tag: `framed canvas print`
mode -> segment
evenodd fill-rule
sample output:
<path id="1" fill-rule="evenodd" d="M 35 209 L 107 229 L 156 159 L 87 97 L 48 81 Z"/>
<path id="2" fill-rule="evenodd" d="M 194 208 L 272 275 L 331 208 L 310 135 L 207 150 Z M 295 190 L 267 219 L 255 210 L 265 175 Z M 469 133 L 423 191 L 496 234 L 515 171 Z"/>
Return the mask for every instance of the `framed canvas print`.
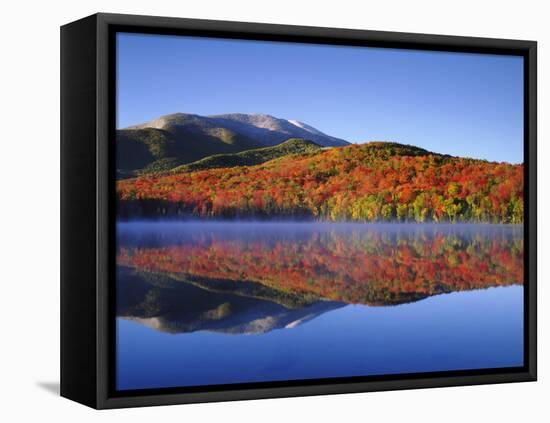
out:
<path id="1" fill-rule="evenodd" d="M 61 395 L 96 408 L 106 408 L 536 380 L 536 42 L 120 15 L 97 14 L 61 27 L 62 274 L 61 279 Z"/>

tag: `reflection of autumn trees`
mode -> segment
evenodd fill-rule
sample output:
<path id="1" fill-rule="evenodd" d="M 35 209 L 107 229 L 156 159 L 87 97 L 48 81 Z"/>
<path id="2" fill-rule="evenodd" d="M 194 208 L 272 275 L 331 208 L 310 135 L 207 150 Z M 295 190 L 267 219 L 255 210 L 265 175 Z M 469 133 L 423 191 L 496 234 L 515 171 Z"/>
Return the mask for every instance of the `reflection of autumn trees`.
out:
<path id="1" fill-rule="evenodd" d="M 312 295 L 332 300 L 354 303 L 387 304 L 409 301 L 440 293 L 523 283 L 523 243 L 522 239 L 500 236 L 484 237 L 480 235 L 465 237 L 444 233 L 401 235 L 376 232 L 346 234 L 328 232 L 312 234 L 307 240 L 275 239 L 268 242 L 259 239 L 241 240 L 203 237 L 172 246 L 155 248 L 127 247 L 121 248 L 117 257 L 117 263 L 140 271 L 182 277 L 224 281 L 228 284 L 240 281 L 256 282 L 281 291 Z"/>
<path id="2" fill-rule="evenodd" d="M 390 143 L 369 143 L 325 150 L 315 153 L 283 157 L 257 166 L 225 168 L 161 176 L 151 176 L 117 182 L 120 215 L 128 217 L 138 215 L 181 214 L 203 217 L 303 217 L 334 221 L 463 221 L 517 223 L 523 222 L 523 166 L 452 157 L 435 154 L 413 147 Z"/>

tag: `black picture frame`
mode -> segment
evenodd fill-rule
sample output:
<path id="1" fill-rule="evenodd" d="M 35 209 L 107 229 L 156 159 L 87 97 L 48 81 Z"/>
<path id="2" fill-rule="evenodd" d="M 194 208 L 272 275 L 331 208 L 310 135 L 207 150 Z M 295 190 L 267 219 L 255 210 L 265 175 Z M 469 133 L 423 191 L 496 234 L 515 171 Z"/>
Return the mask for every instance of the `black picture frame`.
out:
<path id="1" fill-rule="evenodd" d="M 372 31 L 218 21 L 99 13 L 61 27 L 61 395 L 96 409 L 283 397 L 513 382 L 535 381 L 537 373 L 536 285 L 537 281 L 536 131 L 537 101 L 537 46 L 535 41 L 525 41 Z M 516 55 L 524 57 L 524 74 L 525 246 L 524 337 L 525 359 L 523 368 L 474 370 L 386 376 L 228 385 L 218 385 L 207 388 L 172 388 L 118 393 L 114 391 L 114 297 L 113 293 L 115 228 L 114 209 L 114 145 L 111 141 L 115 130 L 115 64 L 114 37 L 117 31 L 159 34 L 172 34 L 339 45 L 369 46 L 439 51 Z"/>

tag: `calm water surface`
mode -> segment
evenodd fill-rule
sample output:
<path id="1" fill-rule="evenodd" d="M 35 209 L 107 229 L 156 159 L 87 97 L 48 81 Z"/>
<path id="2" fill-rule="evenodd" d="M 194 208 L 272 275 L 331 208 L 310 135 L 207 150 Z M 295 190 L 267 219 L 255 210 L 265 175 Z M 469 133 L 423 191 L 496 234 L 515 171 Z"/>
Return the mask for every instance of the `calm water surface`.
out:
<path id="1" fill-rule="evenodd" d="M 400 373 L 523 366 L 523 230 L 522 226 L 492 225 L 254 223 L 135 223 L 117 224 L 117 389 L 121 390 Z"/>

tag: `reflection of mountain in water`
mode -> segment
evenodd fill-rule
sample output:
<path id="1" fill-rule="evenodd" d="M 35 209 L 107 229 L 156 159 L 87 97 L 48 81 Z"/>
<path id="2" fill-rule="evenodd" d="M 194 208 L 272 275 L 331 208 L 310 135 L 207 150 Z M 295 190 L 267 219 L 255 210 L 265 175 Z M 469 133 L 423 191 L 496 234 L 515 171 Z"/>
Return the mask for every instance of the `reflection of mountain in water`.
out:
<path id="1" fill-rule="evenodd" d="M 118 315 L 136 320 L 157 329 L 173 333 L 205 330 L 232 333 L 263 333 L 277 328 L 292 327 L 328 311 L 350 303 L 383 306 L 396 305 L 415 301 L 438 294 L 523 283 L 523 241 L 522 228 L 496 227 L 425 226 L 421 229 L 388 225 L 384 228 L 360 226 L 321 226 L 249 225 L 244 227 L 207 225 L 159 226 L 148 232 L 139 227 L 119 234 L 120 245 L 117 256 L 118 272 Z"/>
<path id="2" fill-rule="evenodd" d="M 291 328 L 308 321 L 328 311 L 342 307 L 346 303 L 318 300 L 307 300 L 298 296 L 294 300 L 288 296 L 279 297 L 274 292 L 249 284 L 248 293 L 243 289 L 234 292 L 210 290 L 193 284 L 174 280 L 168 277 L 154 277 L 124 268 L 119 268 L 117 292 L 118 294 L 117 315 L 136 321 L 163 332 L 177 333 L 203 330 L 236 334 L 246 334 L 263 333 L 280 328 Z M 264 295 L 258 296 L 261 291 Z M 268 299 L 271 294 L 273 299 Z"/>

